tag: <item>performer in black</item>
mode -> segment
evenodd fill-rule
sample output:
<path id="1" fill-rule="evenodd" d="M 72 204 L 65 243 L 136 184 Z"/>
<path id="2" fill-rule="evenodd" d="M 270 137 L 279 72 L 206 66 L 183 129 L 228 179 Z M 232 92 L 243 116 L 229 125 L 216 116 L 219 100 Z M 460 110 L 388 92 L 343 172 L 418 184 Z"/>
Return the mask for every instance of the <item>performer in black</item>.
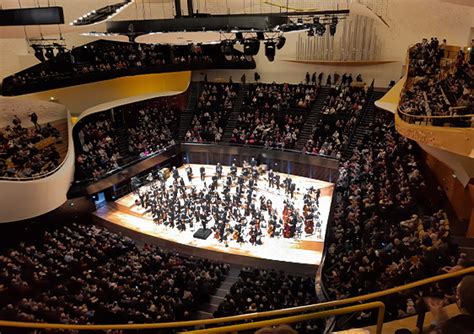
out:
<path id="1" fill-rule="evenodd" d="M 205 168 L 206 167 L 202 166 L 201 165 L 200 170 L 201 181 L 204 181 L 205 179 Z"/>
<path id="2" fill-rule="evenodd" d="M 219 180 L 220 178 L 221 180 L 222 174 L 223 169 L 220 163 L 217 163 L 216 168 L 216 174 Z"/>
<path id="3" fill-rule="evenodd" d="M 190 165 L 189 164 L 186 168 L 187 178 L 188 176 L 188 180 L 191 184 L 192 181 L 193 173 L 192 169 Z"/>

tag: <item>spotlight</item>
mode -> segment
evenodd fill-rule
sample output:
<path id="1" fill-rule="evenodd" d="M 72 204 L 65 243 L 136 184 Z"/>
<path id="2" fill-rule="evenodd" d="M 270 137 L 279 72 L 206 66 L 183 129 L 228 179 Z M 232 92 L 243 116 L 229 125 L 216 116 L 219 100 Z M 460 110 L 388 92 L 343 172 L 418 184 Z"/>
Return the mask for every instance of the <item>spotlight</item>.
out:
<path id="1" fill-rule="evenodd" d="M 322 24 L 320 22 L 320 24 L 316 26 L 315 31 L 316 29 L 316 34 L 320 36 L 323 36 L 326 31 L 326 27 Z"/>
<path id="2" fill-rule="evenodd" d="M 40 61 L 43 62 L 46 60 L 44 56 L 43 51 L 40 45 L 32 45 L 32 49 L 33 47 L 35 57 Z"/>
<path id="3" fill-rule="evenodd" d="M 243 37 L 243 33 L 241 32 L 236 32 L 235 35 L 235 39 L 240 42 L 242 42 L 244 38 Z"/>
<path id="4" fill-rule="evenodd" d="M 260 31 L 256 34 L 258 40 L 265 40 L 265 37 L 264 32 Z"/>
<path id="5" fill-rule="evenodd" d="M 45 56 L 48 60 L 52 60 L 54 58 L 54 54 L 53 49 L 52 47 L 47 47 L 45 52 Z"/>
<path id="6" fill-rule="evenodd" d="M 260 41 L 255 39 L 249 39 L 244 41 L 244 54 L 249 56 L 253 56 L 258 54 L 260 46 Z"/>
<path id="7" fill-rule="evenodd" d="M 276 52 L 276 48 L 275 50 L 276 43 L 273 41 L 267 41 L 269 42 L 265 42 L 265 55 L 270 62 L 274 61 L 274 59 Z"/>
<path id="8" fill-rule="evenodd" d="M 314 31 L 312 27 L 310 27 L 307 33 L 307 36 L 310 37 L 314 36 L 315 35 Z"/>
<path id="9" fill-rule="evenodd" d="M 234 54 L 233 43 L 232 41 L 226 40 L 228 41 L 223 41 L 221 44 L 221 50 L 224 56 L 227 60 L 231 60 Z"/>
<path id="10" fill-rule="evenodd" d="M 320 20 L 319 17 L 315 17 L 313 18 L 313 22 L 315 25 L 319 25 L 320 24 Z"/>
<path id="11" fill-rule="evenodd" d="M 299 17 L 297 20 L 297 24 L 303 24 L 303 18 Z"/>
<path id="12" fill-rule="evenodd" d="M 278 41 L 276 45 L 276 47 L 278 50 L 282 49 L 286 42 L 286 38 L 284 36 L 280 36 L 278 39 Z"/>
<path id="13" fill-rule="evenodd" d="M 335 15 L 332 19 L 332 21 L 329 27 L 329 31 L 331 36 L 334 36 L 336 34 L 336 30 L 338 22 L 338 19 Z"/>

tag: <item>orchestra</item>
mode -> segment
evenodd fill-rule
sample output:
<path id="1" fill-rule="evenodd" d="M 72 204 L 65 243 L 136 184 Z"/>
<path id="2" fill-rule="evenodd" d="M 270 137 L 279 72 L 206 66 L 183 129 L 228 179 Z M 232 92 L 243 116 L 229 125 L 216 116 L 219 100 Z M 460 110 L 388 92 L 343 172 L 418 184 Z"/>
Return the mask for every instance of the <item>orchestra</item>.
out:
<path id="1" fill-rule="evenodd" d="M 270 169 L 266 171 L 258 167 L 256 160 L 252 159 L 248 164 L 245 160 L 239 173 L 234 163 L 225 176 L 221 163 L 216 164 L 214 174 L 210 176 L 211 182 L 206 184 L 206 169 L 203 165 L 199 169 L 201 182 L 195 180 L 191 165 L 185 165 L 186 182 L 174 166 L 171 171 L 172 185 L 167 184 L 163 172 L 158 172 L 158 178 L 154 178 L 151 174 L 146 178 L 148 185 L 135 189 L 136 199 L 135 204 L 144 208 L 152 217 L 155 223 L 182 231 L 189 230 L 194 231 L 200 228 L 212 230 L 213 238 L 226 245 L 231 241 L 241 244 L 247 242 L 253 245 L 262 245 L 266 238 L 282 238 L 299 240 L 304 236 L 314 236 L 321 238 L 321 223 L 319 209 L 319 201 L 321 190 L 311 187 L 302 192 L 288 174 L 280 185 L 280 174 Z M 285 190 L 278 195 L 285 195 L 283 209 L 279 213 L 268 193 L 258 191 L 264 188 L 267 192 L 278 191 L 281 187 Z M 295 202 L 295 195 L 299 195 L 303 200 L 303 207 L 299 210 Z"/>

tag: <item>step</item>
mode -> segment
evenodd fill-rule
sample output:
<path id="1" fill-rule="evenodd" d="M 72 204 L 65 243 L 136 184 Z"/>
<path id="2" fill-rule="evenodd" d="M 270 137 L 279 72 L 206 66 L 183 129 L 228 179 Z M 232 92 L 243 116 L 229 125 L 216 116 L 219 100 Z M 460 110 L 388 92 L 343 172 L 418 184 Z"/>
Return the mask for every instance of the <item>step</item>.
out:
<path id="1" fill-rule="evenodd" d="M 200 310 L 198 311 L 196 311 L 195 314 L 194 318 L 197 320 L 202 320 L 209 319 L 213 318 L 213 314 L 211 313 Z"/>

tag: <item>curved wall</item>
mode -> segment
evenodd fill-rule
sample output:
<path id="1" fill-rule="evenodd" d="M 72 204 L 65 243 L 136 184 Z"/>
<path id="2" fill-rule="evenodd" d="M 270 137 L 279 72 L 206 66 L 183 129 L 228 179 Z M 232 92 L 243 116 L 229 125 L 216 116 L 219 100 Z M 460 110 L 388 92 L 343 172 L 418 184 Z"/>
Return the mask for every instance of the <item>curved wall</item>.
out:
<path id="1" fill-rule="evenodd" d="M 118 78 L 80 85 L 24 95 L 22 97 L 32 98 L 42 100 L 53 100 L 65 105 L 70 112 L 72 116 L 78 116 L 84 111 L 95 106 L 112 101 L 143 95 L 154 94 L 161 92 L 180 91 L 184 91 L 188 87 L 191 77 L 191 71 L 153 74 L 140 75 Z"/>
<path id="2" fill-rule="evenodd" d="M 73 178 L 75 157 L 72 136 L 72 131 L 71 118 L 68 111 L 68 153 L 61 167 L 54 173 L 47 177 L 29 181 L 6 181 L 0 180 L 0 223 L 12 222 L 32 218 L 49 212 L 59 207 L 67 200 L 66 196 Z"/>

